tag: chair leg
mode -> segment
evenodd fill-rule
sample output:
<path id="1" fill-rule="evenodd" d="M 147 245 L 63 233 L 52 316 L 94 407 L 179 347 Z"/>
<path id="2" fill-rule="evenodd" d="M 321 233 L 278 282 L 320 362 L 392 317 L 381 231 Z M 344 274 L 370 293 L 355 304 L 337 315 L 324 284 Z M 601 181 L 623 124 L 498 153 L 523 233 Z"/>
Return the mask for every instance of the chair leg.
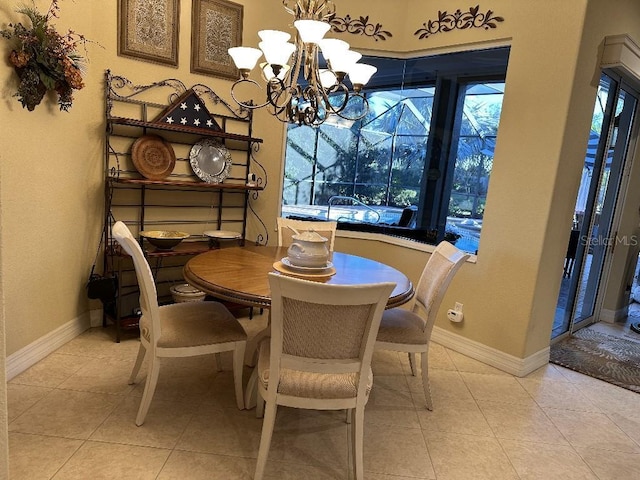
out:
<path id="1" fill-rule="evenodd" d="M 252 372 L 247 383 L 245 390 L 245 408 L 250 409 L 256 406 L 257 396 L 259 395 L 257 392 L 257 384 L 258 380 L 257 375 L 257 367 L 255 367 Z"/>
<path id="2" fill-rule="evenodd" d="M 430 389 L 430 385 L 428 373 L 428 352 L 422 352 L 421 355 L 421 372 L 423 387 L 426 403 L 426 408 L 431 411 L 433 408 L 432 399 Z"/>
<path id="3" fill-rule="evenodd" d="M 236 342 L 233 358 L 233 369 L 235 392 L 238 409 L 242 410 L 245 409 L 243 387 L 243 373 L 246 342 Z"/>
<path id="4" fill-rule="evenodd" d="M 263 424 L 259 449 L 254 480 L 262 480 L 270 447 L 276 417 L 277 405 L 274 398 L 266 402 L 266 409 Z"/>
<path id="5" fill-rule="evenodd" d="M 264 416 L 264 411 L 265 401 L 260 391 L 260 389 L 257 389 L 256 394 L 256 418 L 263 418 Z"/>
<path id="6" fill-rule="evenodd" d="M 147 376 L 144 390 L 135 422 L 137 426 L 141 426 L 144 422 L 146 416 L 148 412 L 152 398 L 156 389 L 160 367 L 160 359 L 156 358 L 152 358 L 150 362 L 149 369 Z"/>
<path id="7" fill-rule="evenodd" d="M 255 334 L 254 336 L 247 339 L 247 345 L 245 353 L 245 364 L 250 367 L 254 367 L 257 363 L 258 352 L 260 343 L 266 338 L 270 336 L 270 328 L 267 328 Z"/>
<path id="8" fill-rule="evenodd" d="M 134 384 L 137 376 L 142 365 L 146 354 L 146 350 L 145 346 L 141 342 L 138 352 L 134 366 L 128 382 L 129 385 Z"/>
<path id="9" fill-rule="evenodd" d="M 216 366 L 216 370 L 219 372 L 223 371 L 222 370 L 222 361 L 221 354 L 219 353 L 215 353 L 214 355 Z"/>
<path id="10" fill-rule="evenodd" d="M 364 416 L 364 404 L 359 402 L 352 411 L 352 421 L 349 426 L 351 430 L 351 449 L 353 457 L 353 467 L 355 480 L 364 480 L 363 450 Z"/>
<path id="11" fill-rule="evenodd" d="M 416 357 L 415 353 L 411 352 L 408 352 L 408 357 L 412 375 L 415 376 L 417 375 L 416 366 Z"/>

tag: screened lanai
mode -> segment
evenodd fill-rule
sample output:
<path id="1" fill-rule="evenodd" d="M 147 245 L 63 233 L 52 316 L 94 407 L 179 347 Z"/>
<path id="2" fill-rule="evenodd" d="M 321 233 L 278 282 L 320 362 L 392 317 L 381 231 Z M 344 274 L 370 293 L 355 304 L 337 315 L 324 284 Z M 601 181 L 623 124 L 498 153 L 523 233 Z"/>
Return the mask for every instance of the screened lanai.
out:
<path id="1" fill-rule="evenodd" d="M 405 227 L 412 229 L 437 229 L 439 225 L 426 225 L 420 219 L 429 187 L 427 179 L 434 174 L 433 162 L 434 152 L 445 159 L 438 173 L 442 178 L 440 187 L 445 195 L 440 207 L 444 212 L 443 233 L 465 251 L 476 252 L 478 248 L 504 89 L 504 82 L 470 82 L 461 82 L 455 99 L 454 136 L 443 142 L 431 133 L 437 85 L 420 87 L 381 88 L 366 95 L 370 111 L 360 120 L 333 119 L 316 128 L 292 125 L 288 129 L 284 187 L 282 207 L 283 215 L 329 219 L 345 224 L 398 225 L 404 209 L 412 208 L 416 213 Z"/>

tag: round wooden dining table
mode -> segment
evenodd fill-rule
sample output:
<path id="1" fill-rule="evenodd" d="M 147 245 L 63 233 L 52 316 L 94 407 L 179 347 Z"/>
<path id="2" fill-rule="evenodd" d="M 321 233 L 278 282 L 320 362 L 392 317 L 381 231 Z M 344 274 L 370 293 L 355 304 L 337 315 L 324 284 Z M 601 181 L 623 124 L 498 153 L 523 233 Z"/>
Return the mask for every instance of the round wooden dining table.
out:
<path id="1" fill-rule="evenodd" d="M 244 246 L 215 249 L 195 256 L 186 263 L 183 273 L 186 281 L 204 292 L 220 299 L 254 307 L 269 308 L 271 300 L 267 273 L 277 271 L 282 273 L 284 269 L 276 270 L 274 265 L 287 255 L 287 247 L 276 247 L 248 245 Z M 307 275 L 292 271 L 285 273 L 309 280 L 338 285 L 350 285 L 385 282 L 395 282 L 396 286 L 391 295 L 387 304 L 387 308 L 397 307 L 407 302 L 413 297 L 414 291 L 413 284 L 406 275 L 389 265 L 359 256 L 334 251 L 331 260 L 335 273 L 329 276 Z"/>
<path id="2" fill-rule="evenodd" d="M 387 308 L 397 307 L 409 301 L 414 295 L 413 285 L 406 275 L 392 267 L 380 262 L 354 255 L 333 251 L 331 260 L 333 267 L 329 276 L 301 275 L 297 272 L 288 272 L 281 266 L 281 260 L 287 256 L 287 247 L 275 247 L 247 245 L 243 246 L 214 249 L 198 255 L 189 260 L 184 267 L 183 274 L 186 281 L 203 291 L 219 299 L 253 307 L 269 308 L 271 303 L 268 273 L 274 271 L 328 284 L 345 285 L 386 282 L 395 282 L 396 286 L 392 292 L 387 303 Z M 261 340 L 269 335 L 269 326 L 248 340 L 244 359 L 247 365 L 253 366 L 255 361 L 255 352 Z M 245 389 L 245 408 L 254 408 L 256 401 L 256 369 L 254 369 Z"/>

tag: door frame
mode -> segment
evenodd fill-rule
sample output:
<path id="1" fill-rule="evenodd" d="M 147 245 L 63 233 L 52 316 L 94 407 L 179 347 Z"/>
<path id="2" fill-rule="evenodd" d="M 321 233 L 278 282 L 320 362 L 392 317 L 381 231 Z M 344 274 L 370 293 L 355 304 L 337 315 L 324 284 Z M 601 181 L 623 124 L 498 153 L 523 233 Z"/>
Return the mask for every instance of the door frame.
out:
<path id="1" fill-rule="evenodd" d="M 573 302 L 568 330 L 566 333 L 555 338 L 559 339 L 572 334 L 583 328 L 599 322 L 605 295 L 609 281 L 617 243 L 617 237 L 627 197 L 631 170 L 633 163 L 633 157 L 637 147 L 637 137 L 640 130 L 640 93 L 619 74 L 608 70 L 603 70 L 602 73 L 607 75 L 617 82 L 615 99 L 617 99 L 622 90 L 634 96 L 636 103 L 627 138 L 626 147 L 622 159 L 619 184 L 616 193 L 616 199 L 613 206 L 613 211 L 607 244 L 605 249 L 603 262 L 592 315 L 576 322 L 575 317 L 577 302 Z M 588 249 L 584 249 L 578 281 L 579 287 L 582 283 L 585 272 L 584 267 Z M 607 145 L 610 145 L 610 139 L 613 129 L 613 122 L 607 133 Z M 590 219 L 589 234 L 590 236 L 595 220 L 593 212 Z M 598 180 L 599 186 L 605 169 L 601 168 Z"/>

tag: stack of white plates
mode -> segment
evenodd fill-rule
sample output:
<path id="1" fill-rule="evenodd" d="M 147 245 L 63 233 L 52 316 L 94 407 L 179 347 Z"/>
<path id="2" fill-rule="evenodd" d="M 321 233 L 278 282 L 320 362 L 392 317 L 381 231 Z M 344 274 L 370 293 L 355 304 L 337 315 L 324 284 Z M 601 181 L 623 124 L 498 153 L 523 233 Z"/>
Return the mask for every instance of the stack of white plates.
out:
<path id="1" fill-rule="evenodd" d="M 288 257 L 281 258 L 281 263 L 287 268 L 293 271 L 296 271 L 304 273 L 322 273 L 327 271 L 333 268 L 333 264 L 331 262 L 327 262 L 326 266 L 320 267 L 314 267 L 298 266 L 293 264 Z"/>

